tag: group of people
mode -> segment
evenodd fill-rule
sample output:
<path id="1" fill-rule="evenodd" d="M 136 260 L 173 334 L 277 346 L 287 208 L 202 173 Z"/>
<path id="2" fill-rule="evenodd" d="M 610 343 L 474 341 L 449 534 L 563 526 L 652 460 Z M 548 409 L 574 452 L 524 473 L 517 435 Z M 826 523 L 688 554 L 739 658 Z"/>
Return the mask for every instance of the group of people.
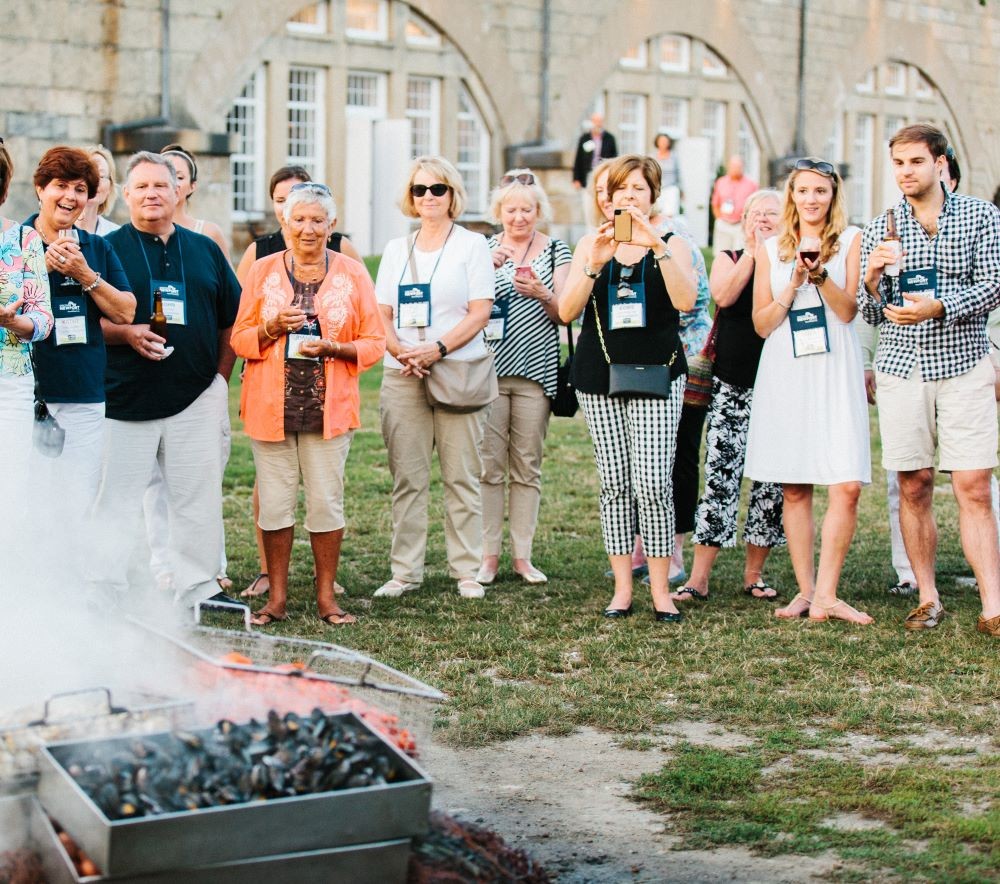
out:
<path id="1" fill-rule="evenodd" d="M 22 223 L 5 220 L 0 235 L 0 415 L 16 478 L 28 481 L 33 417 L 46 410 L 65 430 L 65 445 L 46 473 L 53 510 L 88 516 L 102 531 L 67 538 L 68 547 L 87 539 L 86 577 L 94 589 L 121 600 L 141 567 L 160 561 L 156 582 L 182 604 L 227 603 L 221 487 L 229 442 L 228 381 L 237 357 L 244 358 L 240 411 L 253 450 L 260 570 L 244 597 L 266 599 L 252 618 L 260 627 L 286 618 L 299 476 L 304 486 L 318 616 L 333 627 L 351 623 L 337 575 L 344 530 L 344 471 L 360 414 L 359 374 L 383 360 L 380 419 L 393 485 L 389 574 L 374 595 L 388 599 L 418 589 L 424 579 L 432 457 L 437 452 L 445 498 L 445 537 L 449 572 L 462 598 L 482 598 L 499 574 L 506 514 L 513 573 L 528 584 L 547 582 L 531 555 L 541 500 L 542 453 L 560 368 L 561 326 L 581 321 L 571 378 L 593 442 L 600 483 L 600 523 L 615 587 L 605 617 L 630 617 L 636 577 L 648 582 L 656 622 L 679 623 L 683 604 L 708 601 L 711 570 L 720 547 L 736 545 L 741 479 L 752 479 L 745 543 L 744 592 L 767 603 L 780 597 L 762 573 L 770 549 L 787 542 L 799 592 L 775 615 L 868 624 L 873 619 L 838 596 L 841 569 L 853 536 L 861 487 L 871 480 L 866 382 L 856 317 L 881 329 L 874 361 L 885 465 L 898 473 L 901 531 L 920 598 L 904 625 L 932 629 L 944 615 L 934 581 L 935 530 L 930 507 L 936 447 L 956 489 L 962 540 L 983 600 L 979 631 L 1000 636 L 1000 558 L 989 481 L 997 459 L 997 425 L 986 317 L 1000 302 L 1000 215 L 992 205 L 942 188 L 950 147 L 931 126 L 907 126 L 890 143 L 901 199 L 890 232 L 882 215 L 862 231 L 847 224 L 842 180 L 831 162 L 798 159 L 782 192 L 737 187 L 718 207 L 731 218 L 739 196 L 738 242 L 718 251 L 709 278 L 698 246 L 660 203 L 672 144 L 658 145 L 660 157 L 616 156 L 596 120 L 580 171 L 595 226 L 574 248 L 542 231 L 552 209 L 531 169 L 510 169 L 490 194 L 496 233 L 488 239 L 459 225 L 467 197 L 456 167 L 441 157 L 420 157 L 411 168 L 400 205 L 415 229 L 386 245 L 374 283 L 347 239 L 334 232 L 338 211 L 330 189 L 294 165 L 275 172 L 269 187 L 280 229 L 252 243 L 234 274 L 222 232 L 189 214 L 198 165 L 178 144 L 129 158 L 122 190 L 131 221 L 116 230 L 103 217 L 113 190 L 113 161 L 102 149 L 52 148 L 34 172 L 40 211 Z M 690 391 L 688 362 L 712 360 L 709 405 Z M 814 486 L 829 487 L 818 568 L 814 567 Z M 0 196 L 5 196 L 14 169 L 0 144 Z M 695 545 L 690 577 L 680 552 L 689 532 Z M 699 496 L 700 448 L 707 419 L 704 489 Z"/>

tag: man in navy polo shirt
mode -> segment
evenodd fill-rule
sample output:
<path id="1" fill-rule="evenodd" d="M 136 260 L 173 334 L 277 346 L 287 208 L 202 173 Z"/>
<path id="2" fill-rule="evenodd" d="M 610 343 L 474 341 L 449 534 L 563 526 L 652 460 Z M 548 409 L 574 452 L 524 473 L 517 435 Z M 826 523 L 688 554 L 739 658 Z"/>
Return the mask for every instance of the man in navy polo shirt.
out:
<path id="1" fill-rule="evenodd" d="M 107 442 L 96 516 L 110 542 L 97 555 L 95 581 L 119 594 L 129 591 L 128 566 L 142 535 L 142 499 L 157 462 L 162 472 L 168 501 L 168 543 L 175 601 L 190 606 L 218 593 L 216 580 L 222 548 L 222 435 L 228 424 L 228 381 L 235 358 L 228 340 L 239 304 L 240 286 L 224 254 L 212 240 L 172 223 L 178 196 L 176 173 L 170 158 L 139 151 L 128 163 L 123 191 L 132 221 L 107 236 L 123 265 L 137 299 L 136 322 L 122 327 L 103 323 L 108 352 L 106 379 L 107 409 Z M 152 332 L 149 322 L 157 289 L 161 294 L 166 322 L 164 335 Z"/>

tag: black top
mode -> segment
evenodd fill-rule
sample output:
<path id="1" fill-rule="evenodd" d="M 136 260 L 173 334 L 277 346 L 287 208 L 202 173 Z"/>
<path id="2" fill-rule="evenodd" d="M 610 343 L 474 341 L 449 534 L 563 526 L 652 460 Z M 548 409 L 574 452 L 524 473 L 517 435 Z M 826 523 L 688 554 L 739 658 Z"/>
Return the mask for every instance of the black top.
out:
<path id="1" fill-rule="evenodd" d="M 186 284 L 186 325 L 168 325 L 167 345 L 175 348 L 173 354 L 161 361 L 147 360 L 128 345 L 108 346 L 108 362 L 106 374 L 107 418 L 140 421 L 160 419 L 178 414 L 194 402 L 211 384 L 217 372 L 219 332 L 234 325 L 242 289 L 225 255 L 214 240 L 176 225 L 165 246 L 159 236 L 139 231 L 129 223 L 105 237 L 121 260 L 137 301 L 136 324 L 147 324 L 153 311 L 151 275 L 161 280 Z"/>
<path id="2" fill-rule="evenodd" d="M 756 332 L 752 320 L 754 278 L 753 274 L 744 287 L 735 303 L 728 307 L 719 309 L 716 344 L 716 355 L 713 372 L 714 376 L 728 384 L 744 388 L 753 388 L 764 341 Z M 744 250 L 734 252 L 727 250 L 725 254 L 736 263 L 740 258 Z"/>
<path id="3" fill-rule="evenodd" d="M 48 337 L 34 344 L 34 368 L 39 398 L 51 403 L 101 403 L 105 401 L 105 382 L 106 350 L 100 320 L 103 315 L 89 293 L 83 293 L 81 284 L 56 271 L 49 274 L 53 314 L 56 325 Z M 131 291 L 131 286 L 119 260 L 110 244 L 102 237 L 79 230 L 79 247 L 89 266 L 111 285 L 121 291 Z M 78 317 L 85 308 L 86 343 L 56 346 L 61 337 L 58 323 L 61 319 Z M 24 222 L 24 226 L 33 227 L 37 217 L 37 212 Z"/>
<path id="4" fill-rule="evenodd" d="M 578 142 L 573 167 L 573 181 L 579 182 L 582 186 L 586 186 L 591 171 L 594 165 L 594 149 L 587 150 L 587 145 L 593 141 L 591 133 L 589 129 L 581 135 Z M 602 135 L 599 162 L 617 156 L 618 152 L 615 137 L 606 131 L 602 131 Z"/>
<path id="5" fill-rule="evenodd" d="M 627 364 L 667 364 L 675 352 L 677 356 L 671 367 L 671 380 L 687 372 L 687 364 L 679 337 L 679 313 L 670 300 L 658 265 L 647 252 L 643 277 L 646 301 L 646 327 L 639 329 L 609 330 L 608 291 L 611 271 L 614 266 L 616 284 L 621 266 L 616 260 L 606 264 L 594 285 L 592 296 L 587 303 L 572 369 L 573 383 L 582 393 L 608 395 L 609 368 L 600 344 L 595 323 L 594 304 L 596 299 L 604 339 L 612 362 Z M 668 233 L 662 239 L 666 243 L 673 233 Z"/>
<path id="6" fill-rule="evenodd" d="M 283 251 L 287 248 L 281 230 L 257 238 L 254 242 L 256 247 L 256 260 Z M 338 232 L 333 232 L 330 236 L 327 244 L 329 249 L 336 252 L 341 252 L 341 241 L 344 235 Z"/>

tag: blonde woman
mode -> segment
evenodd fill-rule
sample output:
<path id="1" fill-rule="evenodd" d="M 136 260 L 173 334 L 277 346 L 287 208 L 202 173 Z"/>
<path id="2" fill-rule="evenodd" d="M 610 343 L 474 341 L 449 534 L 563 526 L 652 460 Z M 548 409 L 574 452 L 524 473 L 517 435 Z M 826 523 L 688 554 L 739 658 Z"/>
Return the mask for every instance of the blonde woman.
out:
<path id="1" fill-rule="evenodd" d="M 106 217 L 111 211 L 117 198 L 117 189 L 113 156 L 103 145 L 96 145 L 86 151 L 98 169 L 98 186 L 96 192 L 88 201 L 75 226 L 97 236 L 104 236 L 120 227 Z"/>
<path id="2" fill-rule="evenodd" d="M 531 563 L 531 554 L 541 498 L 541 463 L 550 413 L 550 398 L 555 396 L 559 362 L 558 299 L 573 259 L 568 246 L 536 229 L 552 214 L 547 196 L 530 169 L 514 169 L 504 175 L 491 197 L 491 217 L 504 228 L 489 240 L 495 271 L 496 302 L 486 336 L 495 355 L 500 395 L 490 408 L 482 449 L 483 560 L 476 580 L 482 584 L 491 584 L 497 576 L 502 540 L 506 496 L 508 502 L 512 568 L 521 580 L 530 584 L 546 583 L 548 577 Z"/>
<path id="3" fill-rule="evenodd" d="M 852 322 L 858 310 L 855 299 L 860 273 L 860 230 L 847 224 L 842 180 L 831 163 L 813 158 L 798 159 L 785 187 L 780 235 L 763 242 L 757 237 L 753 317 L 754 328 L 765 341 L 757 373 L 748 434 L 745 475 L 756 481 L 783 484 L 785 534 L 799 592 L 788 605 L 775 611 L 780 618 L 840 619 L 863 626 L 873 619 L 836 597 L 841 570 L 855 530 L 860 489 L 871 480 L 868 414 L 860 346 Z M 829 503 L 823 523 L 818 572 L 814 568 L 813 486 L 828 485 Z"/>
<path id="4" fill-rule="evenodd" d="M 402 213 L 420 222 L 415 233 L 388 242 L 377 273 L 376 292 L 387 341 L 380 405 L 382 429 L 393 479 L 392 506 L 393 533 L 390 560 L 391 577 L 374 595 L 391 598 L 418 588 L 423 580 L 432 454 L 437 451 L 444 488 L 446 545 L 450 574 L 463 598 L 483 598 L 484 586 L 475 580 L 482 556 L 482 522 L 480 492 L 480 452 L 487 405 L 465 413 L 429 404 L 423 381 L 444 358 L 458 362 L 484 359 L 489 355 L 483 336 L 494 300 L 494 269 L 485 238 L 456 224 L 466 204 L 465 188 L 455 167 L 442 157 L 421 157 L 414 161 L 401 203 Z"/>

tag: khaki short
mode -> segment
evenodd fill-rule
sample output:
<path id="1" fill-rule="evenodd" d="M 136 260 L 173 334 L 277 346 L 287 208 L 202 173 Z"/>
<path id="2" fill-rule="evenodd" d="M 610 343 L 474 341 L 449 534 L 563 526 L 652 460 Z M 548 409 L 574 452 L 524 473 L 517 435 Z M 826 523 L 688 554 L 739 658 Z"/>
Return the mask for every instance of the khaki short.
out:
<path id="1" fill-rule="evenodd" d="M 282 442 L 251 441 L 257 476 L 260 502 L 258 525 L 262 530 L 272 531 L 294 526 L 300 473 L 304 483 L 306 510 L 304 526 L 309 533 L 324 533 L 344 528 L 344 469 L 354 431 L 323 440 L 321 433 L 288 433 Z"/>
<path id="2" fill-rule="evenodd" d="M 918 365 L 906 379 L 876 371 L 877 398 L 884 467 L 891 470 L 908 471 L 933 467 L 935 448 L 939 450 L 939 470 L 950 471 L 991 469 L 997 465 L 998 428 L 996 399 L 994 393 L 995 372 L 991 359 L 985 356 L 974 368 L 959 376 L 936 381 L 922 381 Z"/>

